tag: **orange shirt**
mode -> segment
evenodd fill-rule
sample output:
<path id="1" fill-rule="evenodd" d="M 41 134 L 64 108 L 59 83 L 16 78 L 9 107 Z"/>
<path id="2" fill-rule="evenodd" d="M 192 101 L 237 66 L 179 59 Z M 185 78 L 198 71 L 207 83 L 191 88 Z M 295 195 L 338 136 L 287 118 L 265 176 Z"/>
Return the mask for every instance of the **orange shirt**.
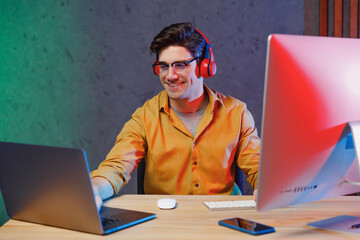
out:
<path id="1" fill-rule="evenodd" d="M 123 186 L 129 181 L 131 172 L 136 168 L 139 161 L 145 157 L 146 165 L 144 183 L 144 192 L 150 194 L 231 194 L 234 188 L 235 162 L 247 176 L 251 185 L 256 189 L 260 146 L 261 142 L 257 134 L 253 118 L 243 102 L 210 89 L 203 85 L 209 96 L 209 103 L 193 137 L 189 131 L 168 104 L 168 96 L 165 90 L 161 92 L 135 111 L 131 118 L 124 126 L 117 138 L 116 143 L 98 169 L 91 173 L 91 177 L 103 177 L 110 181 L 115 193 L 118 193 Z"/>

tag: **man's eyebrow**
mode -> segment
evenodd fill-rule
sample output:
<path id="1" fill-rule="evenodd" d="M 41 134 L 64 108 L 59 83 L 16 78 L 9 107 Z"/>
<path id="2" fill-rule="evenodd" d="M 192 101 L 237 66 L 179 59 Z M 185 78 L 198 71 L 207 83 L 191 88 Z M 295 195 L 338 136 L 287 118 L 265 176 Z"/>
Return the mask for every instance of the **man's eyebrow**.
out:
<path id="1" fill-rule="evenodd" d="M 170 65 L 166 62 L 162 61 L 158 61 L 158 64 L 161 64 Z"/>
<path id="2" fill-rule="evenodd" d="M 158 61 L 158 64 L 162 64 L 169 65 L 170 63 L 168 63 L 164 61 Z M 173 62 L 170 64 L 176 63 L 185 62 L 188 60 L 179 60 L 177 61 Z"/>

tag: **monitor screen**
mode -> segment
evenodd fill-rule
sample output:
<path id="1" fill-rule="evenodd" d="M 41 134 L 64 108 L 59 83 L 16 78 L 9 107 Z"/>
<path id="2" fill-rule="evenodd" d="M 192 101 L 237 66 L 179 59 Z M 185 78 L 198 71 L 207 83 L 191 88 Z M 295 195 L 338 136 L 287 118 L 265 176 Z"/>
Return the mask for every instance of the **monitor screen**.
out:
<path id="1" fill-rule="evenodd" d="M 261 211 L 323 199 L 356 192 L 360 192 L 360 187 L 344 181 L 360 182 L 359 171 L 359 161 L 356 155 L 353 132 L 348 122 L 354 123 L 351 127 L 359 129 L 360 113 L 360 39 L 354 39 L 274 34 L 269 36 L 268 41 L 262 128 L 262 147 L 260 157 L 257 204 L 257 209 Z"/>

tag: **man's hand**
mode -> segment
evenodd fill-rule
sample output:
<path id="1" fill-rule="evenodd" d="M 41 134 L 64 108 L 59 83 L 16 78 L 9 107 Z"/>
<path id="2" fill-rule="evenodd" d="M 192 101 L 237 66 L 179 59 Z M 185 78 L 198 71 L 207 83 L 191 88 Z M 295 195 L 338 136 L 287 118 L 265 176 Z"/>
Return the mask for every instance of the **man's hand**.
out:
<path id="1" fill-rule="evenodd" d="M 100 196 L 99 192 L 99 188 L 98 184 L 94 183 L 94 180 L 93 182 L 93 187 L 95 198 L 95 200 L 98 211 L 100 211 L 101 208 L 103 204 L 103 201 L 101 197 Z"/>
<path id="2" fill-rule="evenodd" d="M 256 202 L 257 196 L 257 189 L 255 189 L 253 193 L 253 197 L 255 202 Z"/>
<path id="3" fill-rule="evenodd" d="M 95 177 L 91 179 L 95 197 L 96 205 L 99 212 L 103 204 L 103 200 L 108 198 L 114 195 L 113 189 L 109 181 L 108 182 L 105 178 L 99 177 Z"/>

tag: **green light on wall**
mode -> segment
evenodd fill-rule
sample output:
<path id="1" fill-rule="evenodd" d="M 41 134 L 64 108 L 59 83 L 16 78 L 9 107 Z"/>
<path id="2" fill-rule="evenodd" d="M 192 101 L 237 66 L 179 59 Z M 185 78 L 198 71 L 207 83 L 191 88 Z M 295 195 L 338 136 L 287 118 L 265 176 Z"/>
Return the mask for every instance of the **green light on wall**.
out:
<path id="1" fill-rule="evenodd" d="M 87 70 L 92 67 L 86 62 L 91 50 L 91 38 L 86 30 L 89 21 L 83 15 L 83 9 L 90 4 L 86 1 L 53 1 L 25 0 L 23 1 L 0 1 L 0 103 L 0 141 L 4 141 L 75 147 L 80 147 L 86 127 L 87 111 L 85 106 L 89 105 L 89 96 L 86 88 Z M 7 219 L 0 195 L 0 225 Z"/>

